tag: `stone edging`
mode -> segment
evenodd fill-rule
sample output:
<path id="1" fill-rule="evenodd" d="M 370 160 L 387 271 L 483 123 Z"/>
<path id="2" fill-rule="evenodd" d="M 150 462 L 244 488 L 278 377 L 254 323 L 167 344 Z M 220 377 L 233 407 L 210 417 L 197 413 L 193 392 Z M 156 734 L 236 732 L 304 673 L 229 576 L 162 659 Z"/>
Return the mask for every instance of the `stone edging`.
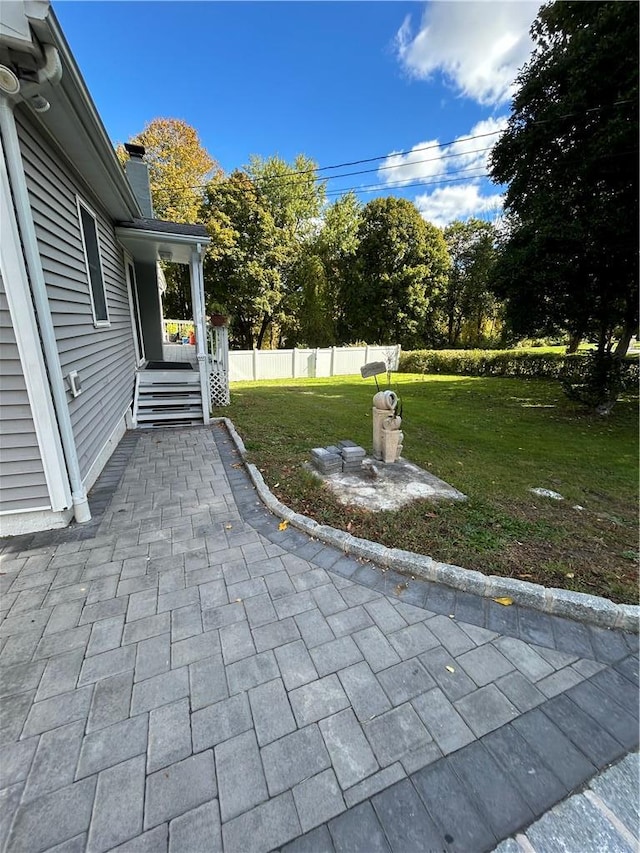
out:
<path id="1" fill-rule="evenodd" d="M 246 461 L 246 448 L 230 419 L 224 417 L 211 420 L 224 423 L 244 462 L 247 471 L 261 500 L 270 511 L 314 538 L 339 549 L 350 555 L 366 559 L 380 566 L 477 595 L 492 598 L 507 596 L 518 604 L 548 613 L 606 628 L 613 628 L 639 633 L 640 607 L 635 605 L 616 604 L 606 598 L 558 588 L 550 588 L 520 580 L 490 575 L 456 566 L 438 562 L 427 556 L 386 546 L 363 539 L 329 526 L 319 524 L 309 517 L 296 513 L 277 499 L 271 492 L 256 466 Z"/>

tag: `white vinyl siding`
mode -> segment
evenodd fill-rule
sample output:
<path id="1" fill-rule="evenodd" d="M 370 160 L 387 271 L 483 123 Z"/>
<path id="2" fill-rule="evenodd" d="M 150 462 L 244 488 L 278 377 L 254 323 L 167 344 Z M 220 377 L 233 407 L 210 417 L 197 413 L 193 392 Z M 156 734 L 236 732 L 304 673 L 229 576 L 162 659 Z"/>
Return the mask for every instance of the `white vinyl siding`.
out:
<path id="1" fill-rule="evenodd" d="M 18 107 L 15 112 L 38 243 L 63 376 L 74 370 L 78 372 L 83 391 L 76 399 L 68 397 L 69 408 L 82 476 L 85 476 L 132 401 L 135 372 L 135 354 L 122 248 L 116 241 L 113 225 L 102 209 L 99 201 L 60 152 L 45 139 L 29 117 Z M 106 299 L 109 309 L 109 327 L 95 327 L 77 201 L 77 196 L 86 201 L 96 218 Z"/>
<path id="2" fill-rule="evenodd" d="M 0 512 L 19 511 L 50 507 L 50 500 L 24 377 L 2 280 L 0 275 L 0 359 L 2 366 L 0 373 L 1 416 L 0 421 Z"/>

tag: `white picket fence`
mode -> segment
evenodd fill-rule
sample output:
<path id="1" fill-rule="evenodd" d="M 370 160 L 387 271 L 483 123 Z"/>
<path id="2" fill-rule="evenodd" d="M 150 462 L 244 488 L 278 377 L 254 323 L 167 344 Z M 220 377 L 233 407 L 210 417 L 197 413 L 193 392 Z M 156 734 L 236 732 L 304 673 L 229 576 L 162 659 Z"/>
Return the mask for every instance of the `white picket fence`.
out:
<path id="1" fill-rule="evenodd" d="M 397 370 L 400 356 L 400 345 L 386 346 L 338 347 L 325 348 L 229 351 L 229 378 L 231 382 L 242 381 L 314 377 L 326 377 L 355 374 L 359 373 L 361 367 L 368 363 L 378 361 L 384 362 L 392 372 Z"/>

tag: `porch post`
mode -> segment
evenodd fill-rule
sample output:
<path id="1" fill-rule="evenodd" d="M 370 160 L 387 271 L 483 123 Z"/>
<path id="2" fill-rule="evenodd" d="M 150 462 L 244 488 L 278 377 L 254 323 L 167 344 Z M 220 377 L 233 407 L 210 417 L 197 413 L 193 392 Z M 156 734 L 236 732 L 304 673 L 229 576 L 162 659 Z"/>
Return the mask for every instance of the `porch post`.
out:
<path id="1" fill-rule="evenodd" d="M 205 425 L 210 423 L 209 367 L 208 367 L 205 312 L 204 286 L 202 256 L 202 247 L 199 243 L 192 251 L 190 265 L 190 279 L 193 316 L 196 338 L 196 353 L 198 364 L 202 401 L 203 421 Z"/>

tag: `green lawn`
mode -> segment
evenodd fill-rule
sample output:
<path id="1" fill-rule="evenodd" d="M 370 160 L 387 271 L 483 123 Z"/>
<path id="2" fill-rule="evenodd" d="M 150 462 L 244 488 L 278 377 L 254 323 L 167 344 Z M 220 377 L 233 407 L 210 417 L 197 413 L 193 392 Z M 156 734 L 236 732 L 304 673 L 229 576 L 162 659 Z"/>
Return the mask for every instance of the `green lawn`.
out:
<path id="1" fill-rule="evenodd" d="M 285 504 L 316 519 L 387 545 L 411 550 L 466 567 L 606 596 L 616 601 L 637 602 L 638 398 L 621 401 L 607 420 L 588 416 L 564 398 L 557 383 L 532 380 L 396 374 L 391 383 L 404 402 L 404 456 L 450 483 L 470 497 L 466 504 L 417 501 L 399 512 L 370 513 L 356 508 L 345 509 L 302 467 L 312 448 L 348 438 L 371 450 L 371 401 L 375 385 L 358 377 L 233 383 L 231 390 L 232 405 L 215 413 L 230 417 L 245 441 L 250 460 L 258 466 L 272 490 Z M 562 502 L 536 497 L 527 490 L 535 486 L 560 492 L 566 499 Z"/>

